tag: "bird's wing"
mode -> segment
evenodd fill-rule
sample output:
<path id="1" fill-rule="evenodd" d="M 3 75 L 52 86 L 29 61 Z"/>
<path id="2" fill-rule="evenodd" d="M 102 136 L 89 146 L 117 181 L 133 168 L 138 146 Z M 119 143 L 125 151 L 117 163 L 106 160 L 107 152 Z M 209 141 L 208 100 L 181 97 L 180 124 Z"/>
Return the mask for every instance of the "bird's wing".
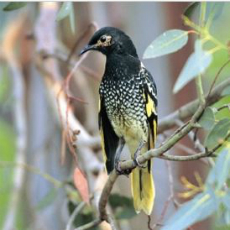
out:
<path id="1" fill-rule="evenodd" d="M 146 113 L 148 122 L 149 122 L 149 131 L 148 148 L 150 149 L 154 148 L 157 132 L 157 89 L 154 81 L 150 73 L 143 67 L 142 68 L 141 73 L 144 80 L 145 81 L 144 86 L 143 97 L 144 95 Z"/>
<path id="2" fill-rule="evenodd" d="M 101 143 L 102 147 L 104 161 L 106 165 L 107 172 L 110 173 L 114 168 L 114 159 L 116 152 L 117 146 L 118 148 L 119 139 L 117 135 L 116 135 L 107 115 L 104 103 L 104 99 L 103 96 L 100 95 L 99 104 L 99 127 L 101 139 Z"/>

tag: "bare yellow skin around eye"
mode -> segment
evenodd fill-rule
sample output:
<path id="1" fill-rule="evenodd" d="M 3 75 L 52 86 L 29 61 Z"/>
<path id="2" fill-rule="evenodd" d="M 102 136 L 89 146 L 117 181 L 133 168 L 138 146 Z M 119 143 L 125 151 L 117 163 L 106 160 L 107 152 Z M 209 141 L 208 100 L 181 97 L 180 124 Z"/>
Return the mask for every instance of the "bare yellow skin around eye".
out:
<path id="1" fill-rule="evenodd" d="M 107 41 L 103 42 L 99 39 L 97 43 L 97 46 L 103 46 L 104 47 L 112 45 L 111 44 L 112 37 L 108 35 L 106 35 L 106 40 Z"/>

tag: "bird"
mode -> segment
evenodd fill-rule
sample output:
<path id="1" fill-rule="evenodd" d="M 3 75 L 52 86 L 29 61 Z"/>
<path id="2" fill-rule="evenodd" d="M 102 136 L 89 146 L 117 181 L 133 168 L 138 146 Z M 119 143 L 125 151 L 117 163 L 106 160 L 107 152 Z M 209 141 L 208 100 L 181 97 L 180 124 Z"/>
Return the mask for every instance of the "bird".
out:
<path id="1" fill-rule="evenodd" d="M 126 144 L 128 148 L 132 159 L 140 166 L 135 168 L 131 171 L 131 189 L 135 211 L 138 213 L 142 211 L 150 216 L 154 205 L 155 195 L 155 187 L 152 172 L 152 160 L 148 160 L 145 165 L 140 165 L 136 160 L 138 155 L 144 153 L 149 150 L 154 148 L 157 134 L 157 88 L 153 77 L 140 60 L 135 47 L 130 37 L 120 29 L 113 27 L 104 27 L 96 31 L 88 43 L 79 54 L 81 55 L 89 51 L 98 51 L 106 56 L 105 70 L 99 88 L 99 111 L 98 116 L 100 133 L 103 153 L 106 169 L 108 174 L 115 169 L 122 174 L 122 172 L 119 167 L 121 152 Z"/>

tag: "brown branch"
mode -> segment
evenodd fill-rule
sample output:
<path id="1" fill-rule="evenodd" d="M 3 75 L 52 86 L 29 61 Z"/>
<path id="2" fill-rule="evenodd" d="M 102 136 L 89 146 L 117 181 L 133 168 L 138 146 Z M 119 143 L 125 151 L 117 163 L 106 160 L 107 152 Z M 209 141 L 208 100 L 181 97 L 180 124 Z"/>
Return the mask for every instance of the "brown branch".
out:
<path id="1" fill-rule="evenodd" d="M 99 205 L 100 219 L 103 220 L 107 220 L 105 221 L 109 222 L 108 217 L 106 210 L 106 205 L 108 201 L 108 199 L 112 189 L 115 182 L 118 177 L 118 175 L 114 169 L 110 174 L 104 187 L 99 201 Z"/>
<path id="2" fill-rule="evenodd" d="M 218 112 L 224 109 L 228 109 L 230 112 L 230 102 L 229 104 L 225 104 L 218 108 L 217 109 Z"/>
<path id="3" fill-rule="evenodd" d="M 170 129 L 171 129 L 177 126 L 176 125 L 175 120 L 179 120 L 178 119 L 183 121 L 187 119 L 192 116 L 197 109 L 199 105 L 199 100 L 197 99 L 183 106 L 176 111 L 170 114 L 163 118 L 159 121 L 158 130 L 158 134 Z M 230 81 L 229 77 L 228 79 L 222 82 L 217 86 L 214 88 L 210 94 L 206 96 L 206 105 L 209 106 L 213 104 L 217 101 L 222 98 L 221 92 L 228 86 L 230 85 Z"/>

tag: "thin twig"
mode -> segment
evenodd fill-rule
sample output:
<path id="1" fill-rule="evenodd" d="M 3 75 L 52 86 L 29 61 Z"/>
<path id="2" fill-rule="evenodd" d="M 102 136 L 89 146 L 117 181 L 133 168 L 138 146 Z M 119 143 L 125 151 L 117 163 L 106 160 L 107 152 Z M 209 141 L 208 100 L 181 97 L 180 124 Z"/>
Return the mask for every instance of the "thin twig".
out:
<path id="1" fill-rule="evenodd" d="M 84 225 L 77 228 L 74 229 L 76 230 L 86 230 L 91 228 L 92 230 L 92 228 L 97 226 L 102 222 L 101 219 L 98 218 L 89 223 Z"/>
<path id="2" fill-rule="evenodd" d="M 230 112 L 230 102 L 229 104 L 225 104 L 218 108 L 217 109 L 218 112 L 222 110 L 227 108 Z"/>
<path id="3" fill-rule="evenodd" d="M 162 133 L 165 131 L 173 128 L 177 126 L 176 125 L 175 120 L 178 119 L 183 121 L 191 117 L 197 109 L 199 105 L 199 100 L 197 99 L 183 106 L 174 112 L 166 116 L 159 121 L 158 130 L 158 134 Z M 206 105 L 209 106 L 213 104 L 224 96 L 221 95 L 224 89 L 230 85 L 230 78 L 228 78 L 222 82 L 211 91 L 211 93 L 206 95 Z"/>
<path id="4" fill-rule="evenodd" d="M 23 169 L 33 173 L 41 176 L 42 177 L 46 180 L 53 184 L 56 188 L 59 188 L 63 186 L 64 184 L 58 180 L 53 177 L 49 174 L 43 172 L 38 168 L 36 168 L 25 163 L 19 162 L 12 162 L 0 161 L 0 167 L 19 167 Z"/>
<path id="5" fill-rule="evenodd" d="M 153 230 L 154 228 L 155 227 L 151 227 L 151 215 L 148 215 L 148 223 L 147 221 L 148 228 L 149 230 Z"/>
<path id="6" fill-rule="evenodd" d="M 214 79 L 207 95 L 207 99 L 209 97 L 217 80 L 221 73 L 224 68 L 230 63 L 230 59 L 228 59 L 219 70 L 216 75 Z"/>
<path id="7" fill-rule="evenodd" d="M 85 206 L 86 204 L 85 202 L 81 202 L 75 209 L 71 215 L 68 221 L 66 228 L 66 230 L 71 230 L 71 228 L 75 219 L 77 216 L 82 210 Z"/>

